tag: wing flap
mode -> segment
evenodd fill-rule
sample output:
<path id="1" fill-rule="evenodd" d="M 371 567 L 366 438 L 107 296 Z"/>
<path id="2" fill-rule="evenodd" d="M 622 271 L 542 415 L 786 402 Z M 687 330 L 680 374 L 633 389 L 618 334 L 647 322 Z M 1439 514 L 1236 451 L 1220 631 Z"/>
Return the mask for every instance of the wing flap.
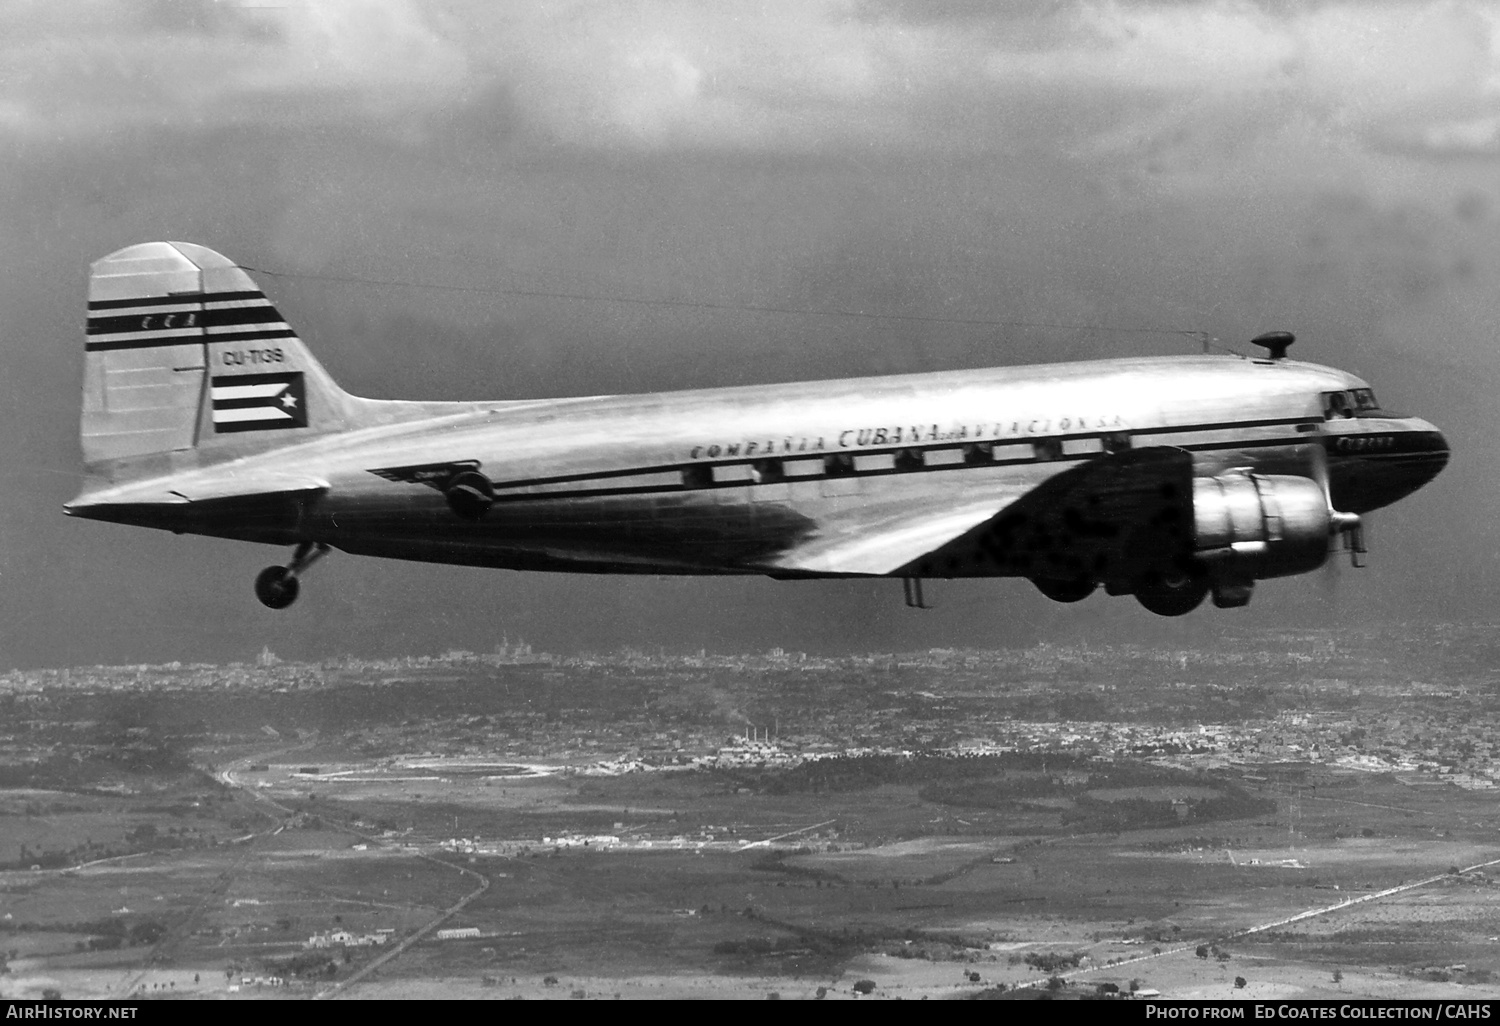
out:
<path id="1" fill-rule="evenodd" d="M 856 508 L 820 518 L 816 528 L 799 543 L 763 565 L 765 571 L 789 575 L 832 576 L 885 576 L 893 573 L 992 517 L 999 510 L 1022 496 L 1029 487 L 1024 481 L 992 482 L 981 492 L 970 493 L 955 503 L 951 497 L 912 499 Z"/>

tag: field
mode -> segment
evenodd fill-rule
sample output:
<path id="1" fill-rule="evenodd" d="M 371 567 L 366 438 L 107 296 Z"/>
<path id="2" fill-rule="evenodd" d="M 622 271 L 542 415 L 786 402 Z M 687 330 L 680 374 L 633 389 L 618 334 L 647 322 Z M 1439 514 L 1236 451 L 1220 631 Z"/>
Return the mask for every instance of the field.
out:
<path id="1" fill-rule="evenodd" d="M 873 997 L 1015 996 L 1056 981 L 1055 997 L 1148 986 L 1170 996 L 1489 996 L 1500 983 L 1500 813 L 1490 790 L 1460 787 L 1431 770 L 1378 771 L 1299 756 L 1314 745 L 1354 750 L 1382 729 L 1408 731 L 1419 747 L 1451 735 L 1463 758 L 1485 759 L 1488 698 L 1435 706 L 1391 668 L 1394 655 L 1370 656 L 1366 676 L 1406 690 L 1391 699 L 1352 695 L 1350 661 L 1282 694 L 1256 668 L 1259 706 L 1228 727 L 1178 729 L 1153 718 L 1181 681 L 1142 685 L 1081 744 L 1076 723 L 994 717 L 1003 691 L 1017 708 L 1109 701 L 1095 665 L 1037 653 L 1007 658 L 1022 668 L 986 693 L 975 665 L 927 670 L 926 689 L 853 687 L 838 670 L 827 693 L 778 675 L 596 670 L 446 671 L 429 683 L 382 679 L 357 703 L 358 671 L 274 671 L 271 690 L 162 693 L 47 691 L 8 706 L 8 760 L 0 762 L 0 995 L 261 1000 L 324 997 L 854 997 L 860 980 Z M 779 759 L 780 745 L 734 737 L 721 720 L 770 703 L 779 688 L 791 695 L 779 709 L 865 700 L 839 751 L 822 734 L 799 742 L 823 758 Z M 1277 711 L 1295 699 L 1332 717 L 1313 742 L 1292 744 L 1299 722 Z M 1235 730 L 1273 754 L 1239 762 L 1196 741 Z M 1033 745 L 959 742 L 1001 731 L 1054 731 Z M 1156 657 L 1123 652 L 1111 671 L 1146 679 Z M 1442 728 L 1432 709 L 1456 709 L 1473 727 Z M 875 746 L 882 729 L 921 744 Z M 1185 657 L 1172 674 L 1207 673 Z"/>
<path id="2" fill-rule="evenodd" d="M 266 764 L 251 799 L 220 783 L 214 806 L 245 815 L 240 799 L 260 807 L 262 824 L 243 842 L 193 850 L 148 852 L 63 870 L 11 870 L 3 878 L 9 993 L 208 995 L 235 999 L 304 996 L 335 988 L 385 947 L 306 950 L 307 937 L 333 930 L 406 938 L 484 883 L 485 888 L 441 926 L 478 932 L 460 939 L 425 938 L 349 989 L 360 996 L 763 996 L 849 996 L 853 980 L 869 977 L 888 996 L 955 996 L 1062 975 L 1075 985 L 1137 982 L 1183 995 L 1221 993 L 1242 975 L 1263 995 L 1485 991 L 1500 960 L 1500 892 L 1485 873 L 1447 874 L 1500 856 L 1492 828 L 1438 830 L 1436 826 L 1491 815 L 1488 802 L 1456 790 L 1405 812 L 1391 803 L 1410 791 L 1371 777 L 1340 787 L 1338 801 L 1300 800 L 1291 819 L 1285 796 L 1263 798 L 1273 811 L 1259 819 L 1190 824 L 1110 832 L 1068 831 L 1059 810 L 1026 813 L 980 827 L 923 795 L 926 783 L 875 783 L 828 794 L 741 793 L 736 776 L 709 772 L 586 778 L 552 775 L 493 781 L 446 773 L 421 782 L 421 800 L 374 773 L 330 785 Z M 61 810 L 44 815 L 24 842 L 41 847 L 109 812 L 108 799 L 10 794 Z M 1256 934 L 1242 931 L 1435 873 L 1447 877 L 1431 886 Z M 1210 800 L 1227 784 L 1092 789 L 1100 801 Z M 542 839 L 568 833 L 621 839 L 559 848 Z M 455 834 L 478 843 L 468 854 L 435 846 Z M 1196 957 L 1201 944 L 1212 944 L 1228 959 Z M 120 814 L 142 806 L 119 797 Z M 281 976 L 286 987 L 252 982 Z"/>

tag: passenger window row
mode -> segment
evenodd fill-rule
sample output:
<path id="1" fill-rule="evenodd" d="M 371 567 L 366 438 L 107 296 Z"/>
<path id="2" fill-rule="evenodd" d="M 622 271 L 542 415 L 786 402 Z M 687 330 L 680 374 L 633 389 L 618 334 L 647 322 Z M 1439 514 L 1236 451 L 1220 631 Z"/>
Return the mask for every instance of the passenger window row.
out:
<path id="1" fill-rule="evenodd" d="M 830 477 L 917 472 L 933 468 L 981 466 L 1026 461 L 1050 461 L 1070 457 L 1118 452 L 1131 448 L 1130 435 L 1115 433 L 1101 436 L 1065 439 L 1047 438 L 1027 442 L 973 443 L 959 446 L 925 449 L 904 448 L 892 451 L 835 453 L 814 457 L 771 458 L 731 464 L 696 464 L 682 469 L 682 483 L 687 488 L 701 488 L 719 484 L 757 484 Z"/>

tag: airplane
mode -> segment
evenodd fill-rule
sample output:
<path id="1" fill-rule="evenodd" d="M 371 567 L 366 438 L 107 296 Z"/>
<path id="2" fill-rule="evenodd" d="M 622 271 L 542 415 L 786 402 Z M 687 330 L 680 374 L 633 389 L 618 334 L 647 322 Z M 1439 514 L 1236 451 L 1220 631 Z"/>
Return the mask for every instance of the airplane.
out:
<path id="1" fill-rule="evenodd" d="M 1209 597 L 1220 609 L 1247 605 L 1256 581 L 1315 571 L 1341 546 L 1360 565 L 1364 514 L 1414 493 L 1447 465 L 1450 447 L 1433 423 L 1383 410 L 1367 382 L 1337 369 L 1287 359 L 1292 333 L 1271 331 L 1253 340 L 1267 356 L 1197 355 L 1117 359 L 648 394 L 483 402 L 372 401 L 342 391 L 248 273 L 224 256 L 195 244 L 155 241 L 118 250 L 91 265 L 80 442 L 88 474 L 81 494 L 63 508 L 71 516 L 294 548 L 289 562 L 262 570 L 253 591 L 272 610 L 290 607 L 310 566 L 329 552 L 518 570 L 670 575 L 764 575 L 779 579 L 902 578 L 907 604 L 925 608 L 925 579 L 1026 577 L 1050 600 L 1075 603 L 1097 591 L 1132 596 L 1153 614 L 1183 616 Z"/>

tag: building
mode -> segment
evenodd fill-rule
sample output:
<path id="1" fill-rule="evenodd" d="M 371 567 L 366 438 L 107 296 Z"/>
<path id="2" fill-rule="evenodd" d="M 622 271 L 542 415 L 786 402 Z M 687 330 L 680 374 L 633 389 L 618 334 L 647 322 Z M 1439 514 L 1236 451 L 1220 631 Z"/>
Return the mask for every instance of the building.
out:
<path id="1" fill-rule="evenodd" d="M 335 930 L 324 934 L 314 934 L 302 945 L 307 949 L 329 948 L 336 946 L 357 947 L 383 945 L 392 934 L 388 929 L 369 934 L 355 935 L 345 930 Z"/>
<path id="2" fill-rule="evenodd" d="M 435 937 L 439 940 L 447 940 L 473 938 L 481 937 L 481 930 L 477 927 L 464 927 L 462 928 L 447 928 L 436 931 Z"/>

